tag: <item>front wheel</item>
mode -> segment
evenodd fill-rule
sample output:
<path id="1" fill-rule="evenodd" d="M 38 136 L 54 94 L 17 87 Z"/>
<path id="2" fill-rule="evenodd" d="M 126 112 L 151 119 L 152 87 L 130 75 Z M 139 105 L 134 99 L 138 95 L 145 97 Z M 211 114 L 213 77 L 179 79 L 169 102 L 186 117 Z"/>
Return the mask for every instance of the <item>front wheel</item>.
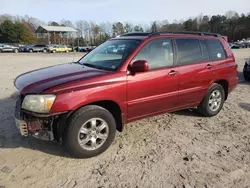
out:
<path id="1" fill-rule="evenodd" d="M 208 90 L 203 100 L 199 106 L 198 107 L 198 113 L 199 113 L 206 117 L 210 117 L 214 116 L 218 114 L 222 108 L 225 100 L 225 93 L 224 88 L 219 84 L 215 83 L 214 82 Z"/>
<path id="2" fill-rule="evenodd" d="M 114 118 L 112 114 L 107 110 L 99 106 L 93 105 L 83 107 L 75 112 L 69 120 L 67 129 L 65 133 L 64 141 L 67 148 L 71 155 L 78 158 L 88 158 L 96 156 L 102 153 L 107 150 L 112 143 L 114 139 L 116 130 L 116 123 Z"/>

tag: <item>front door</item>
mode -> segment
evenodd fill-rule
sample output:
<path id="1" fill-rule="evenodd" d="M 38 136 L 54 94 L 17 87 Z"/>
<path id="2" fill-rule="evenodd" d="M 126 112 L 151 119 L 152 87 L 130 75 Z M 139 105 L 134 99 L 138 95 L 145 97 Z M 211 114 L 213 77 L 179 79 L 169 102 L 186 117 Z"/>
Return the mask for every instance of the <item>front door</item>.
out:
<path id="1" fill-rule="evenodd" d="M 174 56 L 173 49 L 172 40 L 168 38 L 164 39 L 158 39 L 152 40 L 144 45 L 133 59 L 131 63 L 137 60 L 147 60 L 149 67 L 149 72 L 137 73 L 133 75 L 128 74 L 127 79 L 127 93 L 128 121 L 141 118 L 145 116 L 152 115 L 170 110 L 175 107 L 177 102 L 178 92 L 178 71 L 174 64 Z"/>

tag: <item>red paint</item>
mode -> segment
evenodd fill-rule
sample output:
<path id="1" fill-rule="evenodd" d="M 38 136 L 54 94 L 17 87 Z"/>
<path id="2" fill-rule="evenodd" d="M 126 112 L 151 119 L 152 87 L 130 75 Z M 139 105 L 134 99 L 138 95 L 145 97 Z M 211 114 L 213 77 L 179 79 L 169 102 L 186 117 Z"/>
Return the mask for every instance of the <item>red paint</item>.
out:
<path id="1" fill-rule="evenodd" d="M 223 45 L 227 55 L 227 59 L 225 60 L 210 62 L 203 62 L 190 65 L 178 66 L 147 71 L 148 67 L 146 62 L 139 61 L 135 66 L 137 70 L 143 70 L 133 74 L 128 69 L 131 65 L 133 58 L 140 49 L 149 41 L 159 38 L 179 38 L 177 37 L 210 39 L 216 37 L 208 36 L 203 36 L 175 34 L 149 37 L 138 37 L 135 39 L 142 39 L 141 43 L 130 55 L 120 68 L 115 72 L 103 71 L 75 64 L 60 65 L 47 69 L 43 69 L 27 74 L 22 75 L 16 79 L 16 87 L 20 88 L 23 95 L 31 93 L 56 94 L 56 99 L 50 113 L 53 114 L 68 111 L 73 111 L 85 105 L 95 102 L 106 100 L 113 101 L 119 105 L 126 122 L 162 113 L 189 107 L 195 107 L 201 102 L 207 90 L 213 82 L 224 80 L 228 82 L 228 92 L 231 92 L 236 86 L 238 82 L 237 73 L 237 68 L 233 54 L 227 42 L 222 38 L 219 39 Z M 114 40 L 119 40 L 119 38 L 115 38 Z M 128 37 L 132 39 L 136 37 Z"/>

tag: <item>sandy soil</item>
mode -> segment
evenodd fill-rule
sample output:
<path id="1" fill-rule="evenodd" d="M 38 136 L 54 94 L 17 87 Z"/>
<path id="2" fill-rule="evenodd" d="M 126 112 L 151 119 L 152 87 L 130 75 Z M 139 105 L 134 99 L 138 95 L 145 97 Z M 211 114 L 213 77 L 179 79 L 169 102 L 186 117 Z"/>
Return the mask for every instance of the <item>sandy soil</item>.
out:
<path id="1" fill-rule="evenodd" d="M 73 54 L 0 54 L 0 74 L 1 78 L 0 87 L 0 187 L 12 187 L 17 188 L 30 187 L 64 187 L 68 188 L 72 187 L 97 188 L 126 187 L 175 188 L 193 188 L 228 187 L 243 188 L 250 187 L 250 83 L 245 82 L 242 77 L 242 71 L 244 59 L 250 56 L 250 49 L 234 50 L 237 61 L 240 80 L 238 87 L 231 93 L 223 109 L 218 116 L 211 118 L 205 118 L 187 110 L 158 116 L 142 120 L 129 124 L 122 134 L 118 134 L 112 146 L 103 154 L 92 159 L 82 160 L 70 158 L 64 147 L 56 143 L 38 141 L 32 138 L 26 139 L 21 137 L 16 129 L 13 117 L 15 100 L 13 81 L 16 76 L 27 71 L 46 66 L 73 61 Z M 80 58 L 81 54 L 76 54 L 75 59 Z"/>

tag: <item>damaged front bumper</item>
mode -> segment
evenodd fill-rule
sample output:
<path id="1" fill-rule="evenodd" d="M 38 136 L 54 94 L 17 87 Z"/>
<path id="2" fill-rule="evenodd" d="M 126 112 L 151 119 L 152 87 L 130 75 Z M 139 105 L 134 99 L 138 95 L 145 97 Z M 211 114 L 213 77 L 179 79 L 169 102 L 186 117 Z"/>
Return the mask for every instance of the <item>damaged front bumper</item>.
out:
<path id="1" fill-rule="evenodd" d="M 22 119 L 21 114 L 21 98 L 19 98 L 16 103 L 15 114 L 15 120 L 16 126 L 19 131 L 21 135 L 27 137 L 28 135 L 28 130 L 27 123 Z"/>
<path id="2" fill-rule="evenodd" d="M 16 103 L 15 112 L 15 120 L 16 126 L 22 136 L 27 137 L 30 135 L 38 139 L 49 141 L 61 141 L 65 127 L 66 127 L 66 121 L 70 113 L 66 112 L 58 114 L 54 114 L 50 115 L 46 114 L 38 114 L 26 111 L 22 109 L 21 108 L 22 101 L 22 97 L 19 97 Z"/>

